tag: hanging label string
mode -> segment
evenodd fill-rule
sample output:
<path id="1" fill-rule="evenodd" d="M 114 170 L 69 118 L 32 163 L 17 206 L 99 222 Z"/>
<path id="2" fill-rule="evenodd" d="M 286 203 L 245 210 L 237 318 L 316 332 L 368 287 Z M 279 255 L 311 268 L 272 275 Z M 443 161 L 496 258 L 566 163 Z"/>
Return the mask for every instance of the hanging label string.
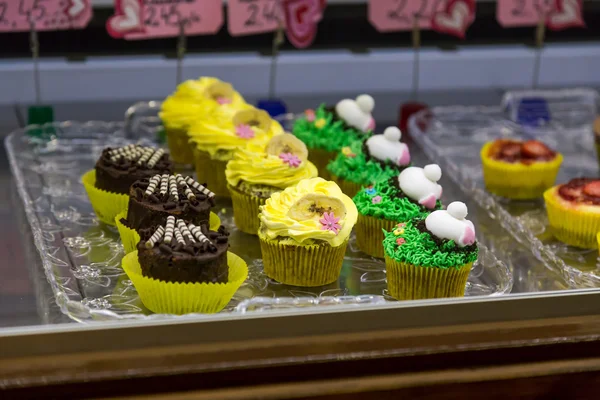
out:
<path id="1" fill-rule="evenodd" d="M 546 30 L 545 19 L 546 21 L 545 13 L 540 12 L 540 18 L 537 25 L 536 29 L 535 38 L 535 42 L 536 50 L 534 62 L 533 76 L 532 83 L 533 89 L 537 88 L 539 84 L 539 78 L 541 66 L 541 54 L 544 46 L 545 34 Z"/>
<path id="2" fill-rule="evenodd" d="M 418 101 L 419 90 L 419 86 L 420 54 L 420 48 L 421 44 L 420 31 L 419 21 L 420 15 L 416 12 L 413 19 L 412 40 L 412 44 L 414 53 L 413 68 L 412 95 L 414 101 Z"/>
<path id="3" fill-rule="evenodd" d="M 179 33 L 177 43 L 177 63 L 176 84 L 178 85 L 182 82 L 183 76 L 183 70 L 182 72 L 183 64 L 183 60 L 186 52 L 187 40 L 185 33 L 185 26 L 187 21 L 185 19 L 179 22 Z"/>
<path id="4" fill-rule="evenodd" d="M 269 92 L 268 90 L 269 99 L 275 99 L 276 87 L 277 61 L 280 47 L 282 46 L 285 40 L 284 35 L 284 25 L 281 16 L 283 11 L 281 5 L 280 1 L 278 0 L 276 5 L 277 9 L 277 14 L 278 25 L 277 29 L 274 34 L 272 45 L 272 51 L 270 72 L 269 81 Z"/>
<path id="5" fill-rule="evenodd" d="M 34 80 L 35 100 L 38 106 L 41 102 L 41 95 L 39 65 L 39 45 L 38 34 L 34 22 L 29 15 L 30 29 L 30 47 L 32 55 L 33 66 Z"/>

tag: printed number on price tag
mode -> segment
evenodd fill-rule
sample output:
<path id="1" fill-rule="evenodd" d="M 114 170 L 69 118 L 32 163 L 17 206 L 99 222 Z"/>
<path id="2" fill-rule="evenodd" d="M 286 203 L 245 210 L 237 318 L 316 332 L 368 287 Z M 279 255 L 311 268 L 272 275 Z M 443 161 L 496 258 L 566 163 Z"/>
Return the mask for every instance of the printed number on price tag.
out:
<path id="1" fill-rule="evenodd" d="M 431 20 L 436 11 L 440 11 L 444 9 L 445 1 L 441 0 L 370 0 L 369 5 L 369 19 L 371 23 L 377 30 L 382 32 L 389 31 L 405 31 L 413 29 L 414 19 L 417 16 L 420 29 L 431 29 Z"/>
<path id="2" fill-rule="evenodd" d="M 228 28 L 231 35 L 235 36 L 257 34 L 275 31 L 278 27 L 280 22 L 284 25 L 284 18 L 281 12 L 281 8 L 278 4 L 280 0 L 228 0 Z"/>
<path id="3" fill-rule="evenodd" d="M 542 17 L 551 13 L 555 8 L 555 0 L 498 0 L 497 5 L 497 21 L 504 27 L 529 26 L 533 26 L 537 25 Z"/>
<path id="4" fill-rule="evenodd" d="M 91 21 L 92 11 L 90 0 L 0 0 L 0 32 L 19 31 L 29 31 L 33 22 L 36 31 L 64 30 L 73 29 L 82 29 Z"/>
<path id="5" fill-rule="evenodd" d="M 185 34 L 189 36 L 216 33 L 223 24 L 222 0 L 115 0 L 115 15 L 107 21 L 107 30 L 112 37 L 130 40 L 137 40 L 178 36 L 182 27 Z"/>

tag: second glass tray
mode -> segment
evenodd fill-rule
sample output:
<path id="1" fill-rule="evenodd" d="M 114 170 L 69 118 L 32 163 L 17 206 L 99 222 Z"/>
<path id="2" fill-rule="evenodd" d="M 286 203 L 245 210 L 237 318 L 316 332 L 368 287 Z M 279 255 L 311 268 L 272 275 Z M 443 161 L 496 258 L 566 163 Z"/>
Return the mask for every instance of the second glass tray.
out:
<path id="1" fill-rule="evenodd" d="M 550 232 L 543 200 L 525 201 L 513 201 L 493 195 L 485 190 L 480 154 L 480 150 L 484 143 L 499 138 L 539 139 L 563 154 L 564 158 L 556 183 L 562 183 L 576 177 L 587 176 L 598 177 L 598 163 L 595 151 L 592 124 L 596 116 L 597 92 L 586 89 L 571 90 L 510 92 L 505 95 L 502 107 L 437 107 L 414 114 L 409 123 L 409 132 L 411 137 L 431 159 L 440 164 L 448 176 L 521 243 L 528 247 L 534 255 L 544 266 L 563 278 L 570 288 L 600 287 L 600 270 L 598 266 L 598 249 L 581 249 L 569 246 L 555 239 Z M 542 125 L 533 127 L 517 123 L 519 106 L 524 99 L 532 99 L 537 102 L 542 101 L 550 118 Z"/>

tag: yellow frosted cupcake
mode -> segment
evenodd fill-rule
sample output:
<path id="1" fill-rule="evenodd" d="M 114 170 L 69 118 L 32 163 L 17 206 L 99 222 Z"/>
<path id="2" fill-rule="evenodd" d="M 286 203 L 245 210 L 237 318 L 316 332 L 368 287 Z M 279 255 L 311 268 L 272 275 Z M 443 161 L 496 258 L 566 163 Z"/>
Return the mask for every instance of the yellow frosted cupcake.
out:
<path id="1" fill-rule="evenodd" d="M 511 199 L 523 200 L 540 198 L 545 190 L 553 185 L 563 159 L 562 155 L 552 150 L 542 143 L 535 140 L 529 140 L 524 142 L 512 139 L 500 139 L 493 142 L 486 143 L 483 147 L 480 154 L 482 159 L 484 180 L 487 190 L 497 195 Z"/>
<path id="2" fill-rule="evenodd" d="M 241 231 L 251 234 L 257 234 L 259 223 L 258 217 L 259 209 L 271 195 L 296 184 L 304 179 L 317 177 L 317 168 L 307 160 L 308 152 L 305 145 L 293 135 L 285 133 L 272 138 L 266 146 L 258 144 L 251 144 L 247 149 L 243 149 L 236 152 L 233 159 L 229 161 L 225 172 L 229 189 L 232 199 L 235 224 Z"/>
<path id="3" fill-rule="evenodd" d="M 335 183 L 321 178 L 304 179 L 297 184 L 271 196 L 261 208 L 260 219 L 259 237 L 265 272 L 270 278 L 285 284 L 299 286 L 320 286 L 328 284 L 338 279 L 340 273 L 349 236 L 357 219 L 357 209 L 351 199 L 343 193 Z"/>
<path id="4" fill-rule="evenodd" d="M 208 117 L 199 120 L 189 128 L 190 140 L 194 153 L 194 162 L 198 181 L 207 183 L 218 196 L 229 197 L 225 172 L 227 162 L 233 159 L 235 152 L 250 145 L 263 146 L 273 137 L 284 133 L 282 126 L 265 112 L 252 107 L 247 109 L 231 112 L 231 110 L 218 109 Z"/>
<path id="5" fill-rule="evenodd" d="M 593 178 L 576 178 L 565 184 L 558 185 L 549 189 L 544 193 L 544 197 L 550 228 L 555 237 L 561 241 L 573 246 L 592 249 L 598 247 L 597 236 L 600 231 L 600 180 Z"/>
<path id="6" fill-rule="evenodd" d="M 249 107 L 241 95 L 235 91 L 230 84 L 211 77 L 203 77 L 197 80 L 189 80 L 178 85 L 176 91 L 163 102 L 159 115 L 164 125 L 171 156 L 176 163 L 193 164 L 193 154 L 188 142 L 188 129 L 193 122 L 208 115 L 218 108 L 236 109 Z"/>

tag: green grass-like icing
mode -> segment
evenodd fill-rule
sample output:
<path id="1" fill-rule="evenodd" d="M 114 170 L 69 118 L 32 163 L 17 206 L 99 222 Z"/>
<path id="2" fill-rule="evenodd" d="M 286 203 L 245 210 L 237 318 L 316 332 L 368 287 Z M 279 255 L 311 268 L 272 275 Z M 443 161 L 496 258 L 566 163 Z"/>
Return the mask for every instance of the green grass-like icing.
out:
<path id="1" fill-rule="evenodd" d="M 384 167 L 379 163 L 371 160 L 367 161 L 365 154 L 363 152 L 363 141 L 355 141 L 348 146 L 356 156 L 350 157 L 340 152 L 336 158 L 328 164 L 327 168 L 332 174 L 341 179 L 364 185 L 375 183 L 389 178 L 398 173 L 397 170 L 387 165 Z"/>
<path id="2" fill-rule="evenodd" d="M 386 255 L 399 262 L 405 262 L 417 266 L 430 267 L 434 267 L 442 269 L 454 268 L 459 269 L 466 264 L 477 260 L 478 250 L 476 246 L 471 251 L 465 251 L 457 246 L 454 241 L 448 240 L 444 240 L 439 246 L 432 238 L 430 232 L 421 232 L 413 225 L 419 220 L 413 220 L 406 223 L 401 234 L 397 235 L 392 232 L 384 232 L 383 246 Z M 398 238 L 403 238 L 405 242 L 402 244 L 397 244 Z"/>
<path id="3" fill-rule="evenodd" d="M 432 211 L 414 202 L 405 197 L 397 198 L 398 189 L 389 184 L 389 179 L 378 182 L 373 185 L 374 193 L 370 193 L 368 188 L 363 188 L 354 196 L 353 200 L 360 214 L 377 218 L 400 222 L 405 222 L 417 217 L 422 217 L 427 215 Z M 373 204 L 373 198 L 377 196 L 381 196 L 381 202 L 377 204 Z M 442 209 L 442 204 L 438 201 L 436 204 L 436 209 Z"/>
<path id="4" fill-rule="evenodd" d="M 294 135 L 304 142 L 310 148 L 318 148 L 330 151 L 340 150 L 342 147 L 350 145 L 354 141 L 370 136 L 370 134 L 365 134 L 354 129 L 345 129 L 345 125 L 343 121 L 335 120 L 333 113 L 326 111 L 325 105 L 321 105 L 315 111 L 315 119 L 311 122 L 304 117 L 300 118 L 294 123 L 293 130 Z M 321 128 L 317 128 L 314 123 L 320 119 L 324 119 L 327 123 Z"/>

